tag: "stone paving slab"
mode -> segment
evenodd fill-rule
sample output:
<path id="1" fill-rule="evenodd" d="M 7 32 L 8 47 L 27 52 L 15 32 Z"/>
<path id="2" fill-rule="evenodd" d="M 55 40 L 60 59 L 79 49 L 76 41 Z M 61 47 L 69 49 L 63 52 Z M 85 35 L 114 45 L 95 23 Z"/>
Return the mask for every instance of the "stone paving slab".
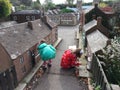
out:
<path id="1" fill-rule="evenodd" d="M 86 66 L 85 65 L 81 65 L 77 68 L 79 68 L 79 76 L 82 77 L 90 77 L 90 74 L 86 68 Z"/>
<path id="2" fill-rule="evenodd" d="M 50 74 L 52 73 L 47 74 L 49 73 L 45 73 L 41 79 L 39 81 L 39 86 L 36 87 L 35 90 L 85 90 L 83 88 L 79 86 L 79 82 L 76 78 L 75 76 L 62 75 L 58 74 L 52 74 L 54 73 Z"/>

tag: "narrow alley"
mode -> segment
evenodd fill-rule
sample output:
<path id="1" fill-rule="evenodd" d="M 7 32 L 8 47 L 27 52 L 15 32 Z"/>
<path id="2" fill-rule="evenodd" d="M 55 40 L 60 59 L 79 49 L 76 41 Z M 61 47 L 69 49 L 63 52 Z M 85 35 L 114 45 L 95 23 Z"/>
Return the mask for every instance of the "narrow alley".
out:
<path id="1" fill-rule="evenodd" d="M 87 90 L 86 87 L 87 86 L 81 86 L 79 82 L 79 80 L 80 79 L 76 78 L 74 71 L 74 69 L 71 69 L 67 70 L 61 69 L 60 64 L 61 57 L 63 53 L 67 48 L 68 50 L 68 46 L 72 45 L 76 45 L 76 43 L 77 43 L 75 38 L 76 34 L 75 32 L 78 30 L 78 26 L 59 26 L 58 29 L 58 37 L 62 38 L 62 40 L 60 44 L 58 45 L 57 49 L 57 53 L 56 57 L 53 61 L 52 63 L 53 63 L 51 68 L 44 73 L 44 75 L 39 79 L 38 84 L 35 88 L 34 90 Z"/>

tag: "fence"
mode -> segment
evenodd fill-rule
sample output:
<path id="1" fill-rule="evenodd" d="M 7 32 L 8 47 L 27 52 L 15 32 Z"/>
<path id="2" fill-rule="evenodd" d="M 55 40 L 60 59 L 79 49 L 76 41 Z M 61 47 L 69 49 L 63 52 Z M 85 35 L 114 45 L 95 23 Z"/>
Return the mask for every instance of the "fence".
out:
<path id="1" fill-rule="evenodd" d="M 100 86 L 101 88 L 101 90 L 112 90 L 111 86 L 110 85 L 107 80 L 106 76 L 101 65 L 99 59 L 95 56 L 97 55 L 93 54 L 93 58 L 91 64 L 91 70 L 93 75 L 94 83 L 95 81 L 95 86 Z"/>

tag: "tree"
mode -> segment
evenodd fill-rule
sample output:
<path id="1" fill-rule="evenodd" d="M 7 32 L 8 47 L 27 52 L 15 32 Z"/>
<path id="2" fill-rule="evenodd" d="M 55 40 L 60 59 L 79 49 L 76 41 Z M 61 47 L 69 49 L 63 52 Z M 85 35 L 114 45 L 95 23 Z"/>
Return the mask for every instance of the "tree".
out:
<path id="1" fill-rule="evenodd" d="M 18 0 L 22 3 L 21 4 L 28 6 L 31 6 L 32 2 L 32 0 Z"/>
<path id="2" fill-rule="evenodd" d="M 45 0 L 45 2 L 43 3 L 47 4 L 51 2 L 52 4 L 52 0 Z"/>
<path id="3" fill-rule="evenodd" d="M 10 0 L 10 2 L 11 2 L 13 6 L 17 6 L 20 5 L 20 1 L 18 0 Z"/>
<path id="4" fill-rule="evenodd" d="M 12 6 L 12 5 L 9 0 L 0 0 L 0 18 L 8 16 L 11 12 Z"/>
<path id="5" fill-rule="evenodd" d="M 69 5 L 73 5 L 74 0 L 66 0 L 66 3 Z"/>
<path id="6" fill-rule="evenodd" d="M 33 7 L 34 9 L 38 9 L 38 11 L 41 7 L 41 4 L 39 0 L 38 0 L 34 2 L 33 3 Z"/>
<path id="7" fill-rule="evenodd" d="M 99 4 L 99 7 L 105 8 L 104 7 L 108 6 L 106 3 L 102 2 Z"/>
<path id="8" fill-rule="evenodd" d="M 106 47 L 101 51 L 103 51 L 103 55 L 99 55 L 97 56 L 102 59 L 99 59 L 104 63 L 103 66 L 103 68 L 107 77 L 109 82 L 113 84 L 119 84 L 120 86 L 120 37 L 116 37 L 118 38 L 115 38 L 111 40 L 111 44 Z"/>
<path id="9" fill-rule="evenodd" d="M 46 10 L 51 9 L 52 9 L 56 6 L 55 5 L 52 1 L 53 0 L 45 0 L 44 5 Z"/>

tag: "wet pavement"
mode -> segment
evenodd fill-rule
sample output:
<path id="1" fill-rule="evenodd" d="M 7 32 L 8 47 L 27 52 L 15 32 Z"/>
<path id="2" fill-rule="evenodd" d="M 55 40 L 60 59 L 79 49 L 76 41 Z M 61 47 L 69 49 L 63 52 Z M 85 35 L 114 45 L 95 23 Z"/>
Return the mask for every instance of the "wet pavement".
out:
<path id="1" fill-rule="evenodd" d="M 86 90 L 82 85 L 81 86 L 79 82 L 80 80 L 75 76 L 75 72 L 74 68 L 72 69 L 64 70 L 66 69 L 61 69 L 60 65 L 61 57 L 63 53 L 67 48 L 68 50 L 68 46 L 74 45 L 78 45 L 77 44 L 75 37 L 76 38 L 75 34 L 76 36 L 76 31 L 78 30 L 78 26 L 59 26 L 58 29 L 58 37 L 62 38 L 62 40 L 60 44 L 58 45 L 57 50 L 57 54 L 55 59 L 53 59 L 52 66 L 50 69 L 48 69 L 38 81 L 38 85 L 33 89 L 36 90 Z"/>

